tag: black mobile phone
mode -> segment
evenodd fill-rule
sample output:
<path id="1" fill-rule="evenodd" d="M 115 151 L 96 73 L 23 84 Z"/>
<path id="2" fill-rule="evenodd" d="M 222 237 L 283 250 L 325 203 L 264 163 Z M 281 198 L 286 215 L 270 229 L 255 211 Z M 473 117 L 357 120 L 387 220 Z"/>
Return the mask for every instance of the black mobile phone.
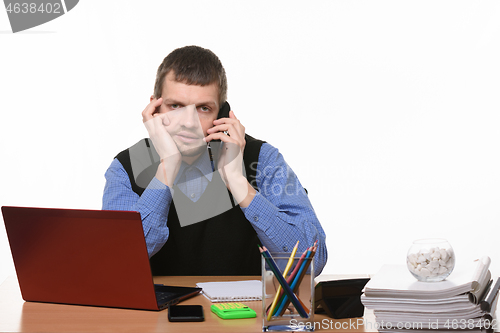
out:
<path id="1" fill-rule="evenodd" d="M 173 305 L 168 308 L 168 317 L 169 321 L 174 322 L 199 322 L 204 321 L 204 316 L 203 307 L 200 305 Z"/>
<path id="2" fill-rule="evenodd" d="M 230 106 L 228 102 L 226 101 L 219 110 L 218 114 L 217 119 L 225 118 L 229 118 Z M 215 140 L 211 140 L 214 142 L 220 142 L 222 141 L 217 139 Z"/>
<path id="3" fill-rule="evenodd" d="M 229 118 L 230 106 L 228 102 L 226 100 L 219 110 L 218 114 L 217 119 L 225 118 Z"/>

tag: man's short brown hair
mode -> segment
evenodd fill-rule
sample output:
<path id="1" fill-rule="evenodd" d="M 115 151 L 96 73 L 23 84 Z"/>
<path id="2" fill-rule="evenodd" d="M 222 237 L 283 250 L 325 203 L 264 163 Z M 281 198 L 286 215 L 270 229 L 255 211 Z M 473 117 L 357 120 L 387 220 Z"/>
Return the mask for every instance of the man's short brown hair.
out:
<path id="1" fill-rule="evenodd" d="M 187 46 L 174 50 L 166 57 L 158 68 L 156 78 L 154 89 L 154 98 L 161 98 L 164 83 L 166 75 L 172 70 L 175 75 L 175 80 L 190 85 L 196 85 L 205 86 L 214 83 L 218 83 L 219 97 L 219 107 L 227 100 L 227 80 L 224 68 L 218 57 L 212 51 L 196 46 Z"/>

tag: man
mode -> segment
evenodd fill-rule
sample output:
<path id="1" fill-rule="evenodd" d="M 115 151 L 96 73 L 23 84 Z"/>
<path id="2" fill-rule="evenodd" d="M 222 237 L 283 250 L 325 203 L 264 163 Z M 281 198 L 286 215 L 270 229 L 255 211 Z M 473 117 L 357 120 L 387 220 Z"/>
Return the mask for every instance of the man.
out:
<path id="1" fill-rule="evenodd" d="M 260 254 L 256 244 L 260 243 L 273 252 L 290 252 L 299 240 L 299 254 L 318 240 L 318 249 L 315 256 L 316 274 L 320 273 L 326 263 L 327 255 L 324 232 L 302 186 L 277 149 L 269 144 L 246 135 L 244 127 L 231 110 L 227 116 L 223 111 L 227 107 L 227 81 L 224 69 L 217 56 L 209 50 L 193 45 L 175 50 L 166 57 L 158 69 L 153 96 L 141 116 L 151 138 L 141 141 L 116 156 L 105 174 L 106 182 L 103 198 L 103 210 L 131 210 L 140 212 L 153 275 L 260 275 Z"/>

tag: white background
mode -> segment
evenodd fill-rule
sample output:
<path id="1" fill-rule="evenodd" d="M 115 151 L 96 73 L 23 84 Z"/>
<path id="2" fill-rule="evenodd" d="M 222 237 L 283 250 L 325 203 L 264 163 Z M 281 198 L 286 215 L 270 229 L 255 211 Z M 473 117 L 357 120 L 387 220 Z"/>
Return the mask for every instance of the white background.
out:
<path id="1" fill-rule="evenodd" d="M 407 250 L 415 239 L 433 236 L 446 237 L 454 247 L 459 262 L 489 254 L 493 271 L 498 271 L 500 256 L 496 243 L 500 213 L 500 19 L 500 1 L 312 1 L 307 4 L 291 1 L 81 1 L 73 10 L 58 19 L 22 33 L 12 34 L 6 12 L 0 8 L 0 128 L 1 176 L 0 205 L 100 209 L 105 171 L 115 154 L 146 136 L 140 115 L 152 94 L 156 70 L 164 57 L 175 48 L 195 44 L 214 50 L 224 64 L 229 80 L 229 103 L 250 134 L 279 148 L 304 185 L 326 232 L 329 257 L 324 273 L 375 273 L 383 263 L 404 263 Z M 15 273 L 3 224 L 0 228 L 0 281 Z"/>

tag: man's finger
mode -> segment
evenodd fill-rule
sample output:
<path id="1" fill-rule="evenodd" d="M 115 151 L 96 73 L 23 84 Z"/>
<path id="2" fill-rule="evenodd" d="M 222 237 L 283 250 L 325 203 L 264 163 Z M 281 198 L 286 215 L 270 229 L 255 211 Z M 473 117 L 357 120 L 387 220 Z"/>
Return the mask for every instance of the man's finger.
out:
<path id="1" fill-rule="evenodd" d="M 210 133 L 220 132 L 229 131 L 230 129 L 234 129 L 234 126 L 225 123 L 225 124 L 218 125 L 208 129 L 207 132 L 207 133 L 211 134 Z"/>
<path id="2" fill-rule="evenodd" d="M 203 139 L 205 142 L 209 142 L 213 140 L 219 140 L 227 143 L 231 143 L 238 144 L 236 140 L 233 139 L 229 136 L 221 132 L 216 132 L 218 133 L 213 133 L 209 135 Z"/>
<path id="3" fill-rule="evenodd" d="M 243 137 L 245 133 L 245 128 L 241 123 L 235 116 L 233 111 L 231 109 L 230 113 L 230 117 L 232 118 L 221 118 L 213 121 L 214 127 L 216 127 L 219 125 L 225 124 L 232 125 L 237 134 Z M 231 134 L 234 135 L 234 132 Z"/>
<path id="4" fill-rule="evenodd" d="M 142 113 L 143 118 L 143 122 L 145 122 L 153 118 L 153 115 L 158 107 L 160 107 L 162 103 L 162 99 L 161 97 L 158 99 L 153 99 L 148 105 Z"/>
<path id="5" fill-rule="evenodd" d="M 235 118 L 221 118 L 213 121 L 213 124 L 216 125 L 224 124 L 225 123 L 230 124 L 234 124 L 239 123 L 239 120 Z"/>

